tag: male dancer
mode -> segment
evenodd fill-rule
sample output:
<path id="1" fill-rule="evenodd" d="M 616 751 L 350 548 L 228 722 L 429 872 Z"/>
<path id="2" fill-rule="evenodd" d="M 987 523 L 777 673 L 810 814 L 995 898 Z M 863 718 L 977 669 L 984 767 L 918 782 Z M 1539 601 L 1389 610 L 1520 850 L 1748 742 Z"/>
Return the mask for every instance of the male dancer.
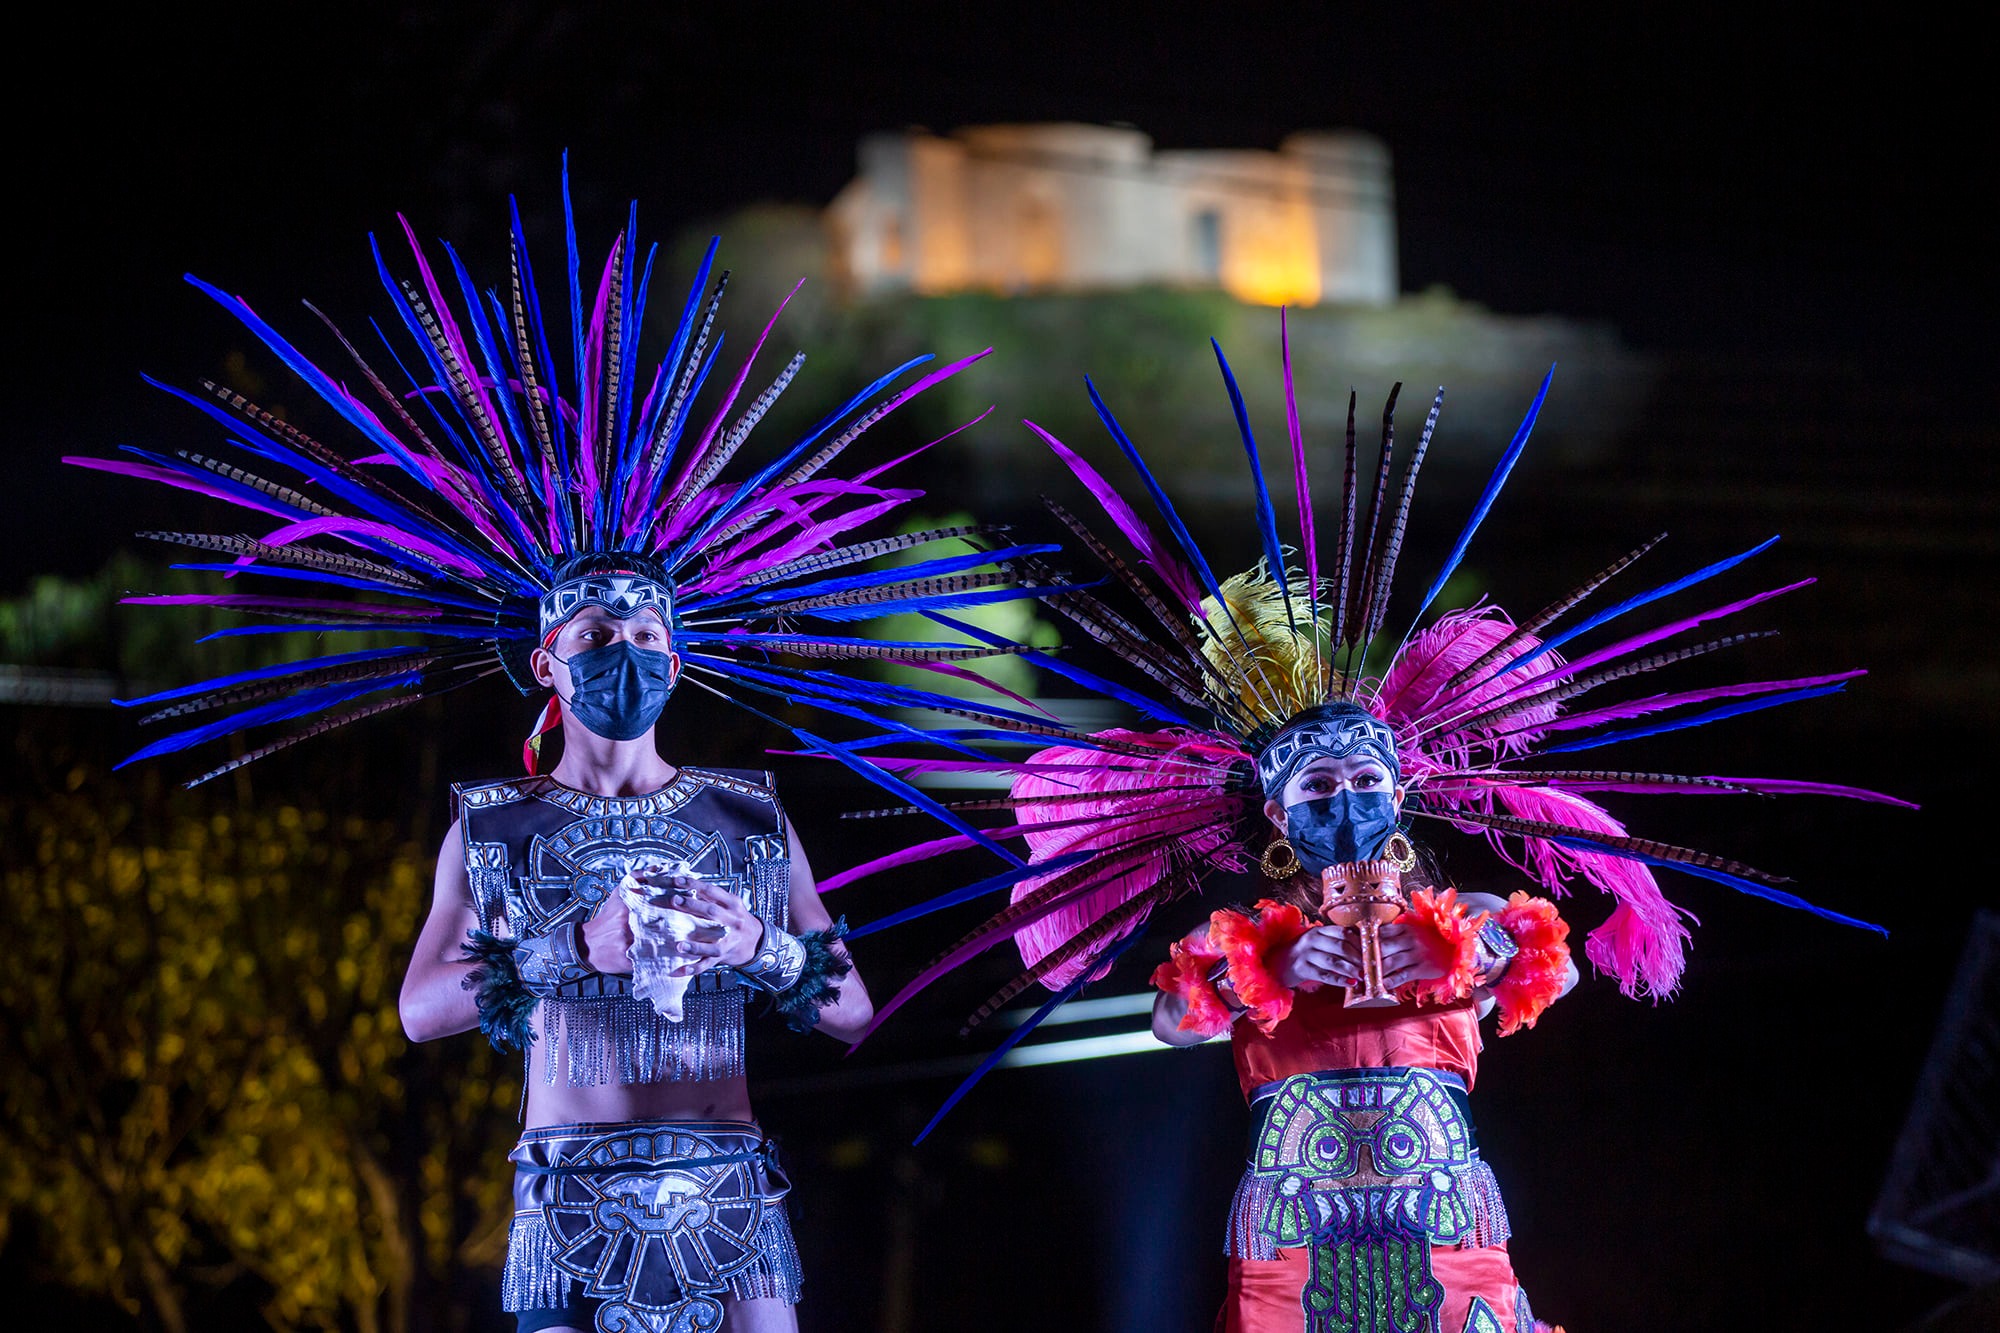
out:
<path id="1" fill-rule="evenodd" d="M 674 1332 L 791 1328 L 800 1275 L 780 1202 L 788 1186 L 746 1100 L 742 1024 L 749 991 L 761 991 L 794 1026 L 853 1037 L 872 1013 L 765 773 L 680 768 L 659 755 L 652 728 L 676 682 L 782 722 L 773 703 L 821 706 L 915 736 L 879 708 L 952 702 L 840 673 L 861 658 L 930 665 L 991 655 L 993 645 L 870 637 L 863 621 L 1027 596 L 1005 561 L 1053 548 L 1014 546 L 976 525 L 866 535 L 921 492 L 882 479 L 908 452 L 846 472 L 864 433 L 984 352 L 910 376 L 929 356 L 899 366 L 754 463 L 755 429 L 802 368 L 797 354 L 759 391 L 749 383 L 770 326 L 716 397 L 702 392 L 720 358 L 712 245 L 658 362 L 639 358 L 652 263 L 630 228 L 615 239 L 601 269 L 586 270 L 569 231 L 567 325 L 545 321 L 518 217 L 508 283 L 480 288 L 450 249 L 436 267 L 412 231 L 403 279 L 376 253 L 386 292 L 408 345 L 374 366 L 356 341 L 330 330 L 351 364 L 325 371 L 244 301 L 197 281 L 290 369 L 351 438 L 339 448 L 224 387 L 177 395 L 227 426 L 228 461 L 188 452 L 73 462 L 201 493 L 254 514 L 255 531 L 151 534 L 210 554 L 230 591 L 132 600 L 204 605 L 261 619 L 232 633 L 374 631 L 368 645 L 239 672 L 131 702 L 158 706 L 148 721 L 195 718 L 132 757 L 162 756 L 262 728 L 283 727 L 195 779 L 197 783 L 359 720 L 503 671 L 523 693 L 552 695 L 526 751 L 527 779 L 458 788 L 457 817 L 441 848 L 435 897 L 401 997 L 406 1030 L 425 1040 L 479 1026 L 500 1046 L 540 1048 L 526 1101 L 504 1301 L 525 1327 Z M 554 773 L 535 777 L 540 734 L 561 725 L 568 740 Z M 838 744 L 792 727 L 801 744 L 845 756 Z M 966 538 L 951 554 L 903 556 Z"/>
<path id="2" fill-rule="evenodd" d="M 682 667 L 666 620 L 667 589 L 624 562 L 599 556 L 544 598 L 545 620 L 567 605 L 567 618 L 548 625 L 530 668 L 559 701 L 565 742 L 561 760 L 547 777 L 458 788 L 460 811 L 439 852 L 435 897 L 404 984 L 400 1008 L 411 1039 L 429 1040 L 469 1030 L 500 1006 L 535 1006 L 544 1075 L 530 1071 L 504 1295 L 522 1330 L 655 1326 L 605 1322 L 618 1305 L 635 1314 L 675 1316 L 660 1328 L 792 1330 L 801 1274 L 781 1200 L 788 1186 L 751 1110 L 742 1060 L 746 992 L 773 993 L 807 1024 L 849 1041 L 872 1019 L 872 1006 L 816 892 L 810 866 L 765 774 L 675 767 L 657 751 L 654 724 Z M 630 993 L 635 931 L 619 882 L 634 869 L 707 928 L 672 944 L 698 971 L 680 1022 L 667 1021 Z M 469 961 L 463 945 L 472 936 L 488 942 Z"/>

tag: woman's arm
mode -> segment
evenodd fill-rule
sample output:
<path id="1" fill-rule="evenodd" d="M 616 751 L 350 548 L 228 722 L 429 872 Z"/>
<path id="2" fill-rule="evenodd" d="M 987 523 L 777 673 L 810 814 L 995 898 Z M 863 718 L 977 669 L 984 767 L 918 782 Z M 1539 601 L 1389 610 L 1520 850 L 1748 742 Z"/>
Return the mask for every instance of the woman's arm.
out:
<path id="1" fill-rule="evenodd" d="M 1460 893 L 1459 900 L 1467 913 L 1487 912 L 1496 922 L 1508 906 L 1508 901 L 1495 895 L 1479 893 Z M 1488 984 L 1478 987 L 1474 993 L 1480 1004 L 1480 1017 L 1484 1017 L 1491 1007 L 1491 983 L 1505 975 L 1503 970 L 1488 978 Z M 1580 978 L 1580 974 L 1572 958 L 1565 960 L 1565 974 L 1560 990 L 1554 998 L 1561 998 L 1574 988 Z"/>

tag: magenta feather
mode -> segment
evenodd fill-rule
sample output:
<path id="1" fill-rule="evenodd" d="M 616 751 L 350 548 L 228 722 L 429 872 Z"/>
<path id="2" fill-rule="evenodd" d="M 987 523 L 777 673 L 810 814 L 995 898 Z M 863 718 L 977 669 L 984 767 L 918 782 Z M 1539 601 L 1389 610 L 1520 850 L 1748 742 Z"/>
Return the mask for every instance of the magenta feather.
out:
<path id="1" fill-rule="evenodd" d="M 468 391 L 461 396 L 470 400 L 464 405 L 474 417 L 483 438 L 496 455 L 495 461 L 504 471 L 519 476 L 499 423 L 500 419 L 485 391 L 484 382 L 477 372 L 479 362 L 474 359 L 463 333 L 453 316 L 413 229 L 407 219 L 399 213 L 397 217 L 409 245 L 430 303 L 431 313 L 468 386 Z"/>
<path id="2" fill-rule="evenodd" d="M 65 456 L 62 460 L 65 464 L 158 482 L 204 495 L 281 518 L 291 519 L 292 511 L 272 505 L 263 504 L 245 495 L 210 485 L 196 478 L 171 469 L 136 463 L 79 456 Z"/>
<path id="3" fill-rule="evenodd" d="M 1913 810 L 1921 808 L 1919 804 L 1894 796 L 1856 787 L 1797 780 L 1769 778 L 1705 777 L 1705 781 L 1728 783 L 1760 794 L 1781 795 L 1805 794 L 1830 796 L 1898 806 Z"/>
<path id="4" fill-rule="evenodd" d="M 1202 595 L 1193 573 L 1157 539 L 1153 532 L 1111 485 L 1086 461 L 1054 436 L 1033 422 L 1024 420 L 1024 424 L 1050 447 L 1092 494 L 1108 516 L 1139 552 L 1144 562 L 1154 569 L 1186 610 L 1193 611 L 1200 606 Z"/>
<path id="5" fill-rule="evenodd" d="M 1817 582 L 1811 577 L 1672 622 L 1622 641 L 1491 694 L 1486 693 L 1492 684 L 1525 668 L 1517 668 L 1464 685 L 1449 701 L 1456 719 L 1464 719 L 1607 662 L 1634 654 L 1637 650 Z M 1483 699 L 1477 708 L 1463 706 L 1470 697 Z M 1549 654 L 1542 655 L 1527 666 L 1538 666 Z"/>
<path id="6" fill-rule="evenodd" d="M 1673 708 L 1724 698 L 1732 698 L 1835 683 L 1854 679 L 1867 674 L 1863 669 L 1820 676 L 1779 681 L 1757 681 L 1679 692 L 1657 694 L 1581 712 L 1536 725 L 1543 732 L 1571 731 L 1613 721 L 1630 719 Z"/>
<path id="7" fill-rule="evenodd" d="M 1281 360 L 1288 435 L 1294 466 L 1294 477 L 1302 553 L 1306 568 L 1308 593 L 1313 619 L 1317 622 L 1319 611 L 1319 572 L 1315 525 L 1309 473 L 1295 389 L 1288 331 L 1288 312 L 1281 308 Z"/>
<path id="8" fill-rule="evenodd" d="M 1003 912 L 932 962 L 884 1004 L 879 1007 L 869 1028 L 856 1040 L 856 1046 L 913 997 L 945 975 L 1002 941 L 1101 888 L 1107 878 L 1121 875 L 1131 864 L 1151 856 L 1151 848 L 1142 843 L 1138 848 L 1108 853 L 1100 861 L 1075 867 L 1058 877 L 1077 876 L 1076 884 L 1025 913 Z M 1226 796 L 1184 805 L 1174 813 L 1184 821 L 1173 826 L 1193 833 L 1215 823 L 1221 807 L 1238 803 L 1238 797 Z M 1156 840 L 1161 843 L 1171 842 L 1174 831 L 1166 830 Z"/>
<path id="9" fill-rule="evenodd" d="M 1060 723 L 1062 719 L 1034 700 L 1004 687 L 978 671 L 951 662 L 935 661 L 910 661 L 902 664 L 915 669 L 930 671 L 975 684 L 1056 722 Z"/>
<path id="10" fill-rule="evenodd" d="M 1044 863 L 1081 850 L 1107 851 L 1132 837 L 1182 825 L 1180 814 L 1190 788 L 1213 793 L 1226 778 L 1225 772 L 1166 765 L 1140 766 L 1104 751 L 1052 746 L 1029 760 L 1086 765 L 1084 771 L 1057 780 L 1032 771 L 1018 775 L 1010 788 L 1014 797 L 1075 796 L 1055 807 L 1029 807 L 1022 812 L 1024 822 L 1035 825 L 1037 811 L 1056 810 L 1070 817 L 1091 817 L 1104 822 L 1092 827 L 1057 832 L 1032 830 L 1026 838 L 1034 860 Z M 1174 862 L 1203 861 L 1227 841 L 1227 831 L 1212 826 L 1191 830 L 1189 839 L 1143 860 L 1076 901 L 1014 932 L 1023 960 L 1031 968 L 1158 883 Z M 1039 979 L 1051 989 L 1060 989 L 1097 966 L 1099 950 L 1085 950 Z M 1011 894 L 1017 904 L 1050 882 L 1047 878 L 1022 881 Z M 1115 793 L 1135 788 L 1152 790 L 1150 795 L 1121 797 Z M 1114 739 L 1130 739 L 1140 734 L 1114 730 L 1105 734 Z M 1080 792 L 1108 794 L 1105 800 L 1083 801 Z"/>
<path id="11" fill-rule="evenodd" d="M 707 425 L 700 439 L 669 488 L 673 506 L 677 508 L 686 503 L 688 497 L 676 495 L 698 471 L 743 387 L 777 321 L 792 298 L 802 287 L 805 281 L 802 277 L 784 297 L 767 322 Z"/>
<path id="12" fill-rule="evenodd" d="M 363 537 L 371 537 L 415 554 L 439 566 L 476 579 L 484 574 L 478 565 L 423 539 L 382 522 L 338 516 L 306 520 L 285 525 L 263 537 L 267 545 L 282 546 L 323 534 L 351 541 Z"/>

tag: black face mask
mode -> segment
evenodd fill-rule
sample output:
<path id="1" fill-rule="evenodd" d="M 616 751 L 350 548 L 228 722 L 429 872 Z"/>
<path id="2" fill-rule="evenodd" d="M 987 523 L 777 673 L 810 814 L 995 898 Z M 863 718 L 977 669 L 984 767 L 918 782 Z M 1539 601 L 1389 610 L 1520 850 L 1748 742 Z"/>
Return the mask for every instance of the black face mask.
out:
<path id="1" fill-rule="evenodd" d="M 1303 868 L 1315 876 L 1330 866 L 1376 859 L 1397 827 L 1398 815 L 1391 791 L 1363 792 L 1344 790 L 1329 797 L 1302 802 L 1285 807 L 1286 833 Z"/>
<path id="2" fill-rule="evenodd" d="M 673 689 L 672 659 L 670 653 L 638 648 L 627 642 L 618 641 L 578 652 L 568 659 L 557 658 L 570 668 L 574 693 L 567 703 L 571 717 L 590 732 L 608 740 L 627 741 L 641 737 L 656 721 Z"/>

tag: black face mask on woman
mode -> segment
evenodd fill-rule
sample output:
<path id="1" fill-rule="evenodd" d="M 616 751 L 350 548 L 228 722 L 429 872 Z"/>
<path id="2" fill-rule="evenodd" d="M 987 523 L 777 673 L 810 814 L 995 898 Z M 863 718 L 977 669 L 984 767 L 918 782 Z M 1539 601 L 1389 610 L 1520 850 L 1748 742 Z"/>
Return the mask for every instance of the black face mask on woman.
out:
<path id="1" fill-rule="evenodd" d="M 674 680 L 670 653 L 638 648 L 628 642 L 618 641 L 575 653 L 570 659 L 557 658 L 570 668 L 573 696 L 566 701 L 572 718 L 592 733 L 609 740 L 622 741 L 637 739 L 653 726 L 672 692 Z"/>
<path id="2" fill-rule="evenodd" d="M 1316 875 L 1330 866 L 1376 859 L 1397 827 L 1398 815 L 1391 791 L 1365 792 L 1342 790 L 1330 796 L 1285 806 L 1287 837 L 1305 870 Z"/>

